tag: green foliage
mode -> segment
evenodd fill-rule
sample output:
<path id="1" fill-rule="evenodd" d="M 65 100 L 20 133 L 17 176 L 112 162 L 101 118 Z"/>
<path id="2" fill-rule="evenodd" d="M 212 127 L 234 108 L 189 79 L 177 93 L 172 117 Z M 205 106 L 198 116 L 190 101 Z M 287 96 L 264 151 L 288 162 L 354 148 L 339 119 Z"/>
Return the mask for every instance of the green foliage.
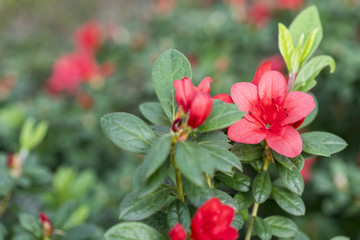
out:
<path id="1" fill-rule="evenodd" d="M 277 167 L 281 180 L 286 188 L 292 192 L 297 194 L 300 195 L 303 193 L 304 189 L 304 183 L 303 178 L 298 169 L 296 168 L 289 169 L 278 163 Z"/>
<path id="2" fill-rule="evenodd" d="M 233 189 L 242 192 L 246 192 L 250 190 L 251 180 L 248 176 L 244 174 L 237 171 L 234 172 L 236 173 L 232 176 L 227 175 L 220 172 L 216 174 L 216 179 L 220 181 L 220 182 Z"/>
<path id="3" fill-rule="evenodd" d="M 262 240 L 270 240 L 272 237 L 272 230 L 271 228 L 263 219 L 259 217 L 255 217 L 254 220 L 254 233 Z"/>
<path id="4" fill-rule="evenodd" d="M 272 196 L 278 205 L 285 211 L 293 215 L 297 216 L 301 216 L 305 214 L 305 206 L 303 200 L 297 194 L 293 193 L 282 187 L 274 186 L 272 188 Z"/>
<path id="5" fill-rule="evenodd" d="M 293 221 L 288 218 L 280 216 L 271 216 L 264 219 L 265 221 L 270 227 L 273 235 L 282 238 L 294 238 L 298 231 L 298 227 L 297 226 Z"/>
<path id="6" fill-rule="evenodd" d="M 239 211 L 247 209 L 254 203 L 254 199 L 251 193 L 250 192 L 246 192 L 244 193 L 240 192 L 236 194 L 235 193 L 234 200 L 235 202 Z"/>
<path id="7" fill-rule="evenodd" d="M 255 202 L 260 203 L 258 204 L 265 202 L 269 197 L 271 193 L 271 185 L 272 187 L 270 176 L 268 172 L 262 171 L 257 175 L 253 181 L 251 191 L 254 198 Z"/>
<path id="8" fill-rule="evenodd" d="M 26 230 L 30 233 L 34 235 L 35 237 L 40 238 L 40 237 L 42 234 L 42 228 L 38 219 L 31 215 L 29 214 L 23 213 L 19 215 L 19 217 L 20 225 Z"/>
<path id="9" fill-rule="evenodd" d="M 146 240 L 165 240 L 166 238 L 161 234 L 154 229 L 147 225 L 142 223 L 136 222 L 128 222 L 124 223 L 118 224 L 109 229 L 105 234 L 105 240 L 120 240 L 118 239 L 127 240 L 139 239 Z"/>
<path id="10" fill-rule="evenodd" d="M 144 103 L 139 106 L 139 108 L 144 117 L 152 123 L 156 125 L 161 125 L 168 126 L 170 125 L 170 121 L 169 120 L 166 116 L 164 112 L 160 103 L 156 102 L 147 102 L 149 103 Z"/>
<path id="11" fill-rule="evenodd" d="M 8 193 L 14 187 L 14 183 L 15 183 L 12 177 L 11 177 L 9 172 L 7 168 L 1 167 L 0 170 L 0 196 L 2 196 Z"/>
<path id="12" fill-rule="evenodd" d="M 238 157 L 240 161 L 245 162 L 251 162 L 257 160 L 261 157 L 264 150 L 262 146 L 259 144 L 251 144 L 235 143 L 232 148 L 231 151 Z"/>
<path id="13" fill-rule="evenodd" d="M 201 146 L 207 146 L 220 147 L 227 150 L 231 148 L 231 144 L 229 144 L 230 140 L 228 138 L 226 134 L 221 131 L 211 131 L 213 132 L 208 132 L 200 134 L 197 137 L 194 141 L 198 143 Z"/>
<path id="14" fill-rule="evenodd" d="M 40 122 L 36 127 L 35 124 L 35 119 L 31 118 L 27 118 L 22 128 L 20 136 L 20 144 L 21 148 L 27 151 L 29 151 L 36 147 L 37 145 L 41 143 L 45 136 L 48 128 L 48 123 L 45 121 Z"/>
<path id="15" fill-rule="evenodd" d="M 170 229 L 176 224 L 179 223 L 188 231 L 190 230 L 191 220 L 191 218 L 190 213 L 188 208 L 185 204 L 178 200 L 176 200 L 170 205 L 169 210 L 167 216 L 167 222 Z"/>

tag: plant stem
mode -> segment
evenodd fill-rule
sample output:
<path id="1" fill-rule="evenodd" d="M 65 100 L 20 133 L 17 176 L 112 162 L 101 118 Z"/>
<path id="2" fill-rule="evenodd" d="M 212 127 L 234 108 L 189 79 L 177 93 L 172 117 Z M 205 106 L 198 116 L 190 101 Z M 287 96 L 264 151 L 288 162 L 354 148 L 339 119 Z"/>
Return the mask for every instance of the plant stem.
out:
<path id="1" fill-rule="evenodd" d="M 0 204 L 0 217 L 1 217 L 3 213 L 4 213 L 7 206 L 9 200 L 11 196 L 11 192 L 8 192 L 4 197 Z"/>
<path id="2" fill-rule="evenodd" d="M 254 219 L 257 215 L 258 210 L 259 206 L 259 204 L 258 203 L 254 203 L 252 210 L 250 222 L 248 226 L 247 232 L 246 233 L 245 240 L 250 240 L 251 238 L 254 222 Z"/>
<path id="3" fill-rule="evenodd" d="M 174 152 L 172 149 L 171 154 L 171 162 L 174 168 L 176 179 L 177 191 L 179 200 L 183 202 L 184 204 L 185 200 L 183 188 L 181 173 L 176 164 L 174 157 Z"/>
<path id="4" fill-rule="evenodd" d="M 289 78 L 288 83 L 287 93 L 291 92 L 292 89 L 295 82 L 296 76 L 296 72 L 294 73 L 289 74 Z"/>

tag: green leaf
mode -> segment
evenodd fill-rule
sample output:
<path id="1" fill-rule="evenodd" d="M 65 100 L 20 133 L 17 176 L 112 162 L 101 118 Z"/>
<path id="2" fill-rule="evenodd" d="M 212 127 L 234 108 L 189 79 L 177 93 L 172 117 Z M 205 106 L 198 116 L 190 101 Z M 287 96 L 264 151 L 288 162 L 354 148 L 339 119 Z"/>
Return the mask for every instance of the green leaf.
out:
<path id="1" fill-rule="evenodd" d="M 262 154 L 264 150 L 262 146 L 258 144 L 251 144 L 235 143 L 232 149 L 231 150 L 239 159 L 242 162 L 251 162 L 261 158 Z"/>
<path id="2" fill-rule="evenodd" d="M 268 172 L 265 172 L 263 171 L 257 175 L 253 181 L 251 191 L 255 201 L 256 202 L 260 204 L 266 201 L 269 197 L 271 193 L 271 186 L 272 186 L 270 177 Z"/>
<path id="3" fill-rule="evenodd" d="M 345 236 L 337 236 L 330 239 L 331 240 L 350 240 L 350 238 Z"/>
<path id="4" fill-rule="evenodd" d="M 142 222 L 157 230 L 164 235 L 167 236 L 169 229 L 167 221 L 167 213 L 161 212 L 163 211 L 159 211 L 157 212 L 148 218 L 142 220 Z"/>
<path id="5" fill-rule="evenodd" d="M 311 124 L 316 117 L 318 113 L 319 105 L 318 107 L 318 102 L 316 98 L 313 94 L 310 93 L 310 95 L 312 95 L 314 99 L 315 103 L 315 107 L 312 112 L 308 115 L 306 116 L 304 121 L 298 129 L 304 128 L 305 127 Z"/>
<path id="6" fill-rule="evenodd" d="M 199 207 L 203 205 L 207 200 L 214 196 L 214 191 L 211 189 L 206 185 L 204 187 L 200 187 L 194 184 L 188 180 L 184 179 L 183 183 L 184 187 L 184 190 L 186 194 L 186 196 L 189 200 L 195 207 Z"/>
<path id="7" fill-rule="evenodd" d="M 181 172 L 187 179 L 200 186 L 204 185 L 203 184 L 203 173 L 207 173 L 212 176 L 216 165 L 214 160 L 210 154 L 206 151 L 201 148 L 195 143 L 187 141 L 181 141 L 176 144 L 175 155 L 175 160 L 177 165 Z"/>
<path id="8" fill-rule="evenodd" d="M 237 171 L 235 171 L 235 173 L 232 177 L 222 173 L 217 173 L 215 178 L 227 186 L 238 191 L 242 192 L 246 192 L 250 190 L 251 180 L 248 176 L 244 174 Z"/>
<path id="9" fill-rule="evenodd" d="M 315 131 L 317 132 L 310 132 L 302 134 L 301 136 L 303 143 L 303 150 L 304 152 L 316 155 L 326 156 L 328 157 L 332 154 L 342 151 L 347 145 L 347 143 L 341 138 L 333 134 L 325 132 L 319 132 Z"/>
<path id="10" fill-rule="evenodd" d="M 292 168 L 296 167 L 294 163 L 290 160 L 291 159 L 278 153 L 272 150 L 271 149 L 272 155 L 275 159 L 277 161 L 283 165 L 284 166 L 291 170 Z"/>
<path id="11" fill-rule="evenodd" d="M 281 55 L 282 55 L 285 62 L 289 71 L 290 73 L 291 71 L 290 59 L 294 46 L 293 42 L 292 37 L 289 31 L 283 24 L 279 23 L 278 26 L 278 38 L 279 48 Z"/>
<path id="12" fill-rule="evenodd" d="M 204 146 L 203 148 L 205 153 L 205 151 L 211 155 L 216 169 L 227 173 L 232 173 L 233 171 L 233 167 L 234 167 L 241 171 L 243 170 L 242 165 L 238 158 L 232 153 L 225 149 L 211 146 Z M 209 161 L 211 160 L 210 158 Z"/>
<path id="13" fill-rule="evenodd" d="M 135 116 L 131 114 L 118 112 L 120 113 L 111 113 L 104 115 L 101 119 L 101 126 L 104 132 L 112 142 L 120 148 L 131 152 L 138 153 L 146 153 L 149 149 L 151 147 L 152 143 L 156 141 L 156 137 L 153 132 L 144 121 Z"/>
<path id="14" fill-rule="evenodd" d="M 254 203 L 254 199 L 251 193 L 249 192 L 242 193 L 240 192 L 234 196 L 234 200 L 237 206 L 237 210 L 239 211 L 247 209 Z"/>
<path id="15" fill-rule="evenodd" d="M 48 123 L 45 121 L 41 121 L 36 127 L 35 124 L 35 119 L 31 118 L 27 118 L 22 128 L 20 135 L 20 144 L 22 149 L 30 150 L 34 148 L 39 144 L 41 143 L 45 136 L 48 128 Z"/>
<path id="16" fill-rule="evenodd" d="M 20 225 L 26 230 L 28 231 L 38 238 L 40 238 L 40 237 L 42 233 L 42 228 L 38 219 L 33 216 L 29 214 L 23 213 L 22 212 L 19 216 Z"/>
<path id="17" fill-rule="evenodd" d="M 0 166 L 0 196 L 4 195 L 11 191 L 14 186 L 14 180 L 10 175 L 8 169 L 2 166 L 1 168 Z"/>
<path id="18" fill-rule="evenodd" d="M 335 62 L 333 58 L 329 56 L 321 55 L 322 56 L 317 56 L 313 58 L 302 67 L 297 76 L 293 87 L 293 91 L 303 91 L 305 92 L 312 89 L 308 87 L 313 85 L 312 84 L 308 85 L 306 85 L 310 82 L 314 81 L 316 77 L 321 71 L 321 70 L 327 66 L 330 66 L 330 73 L 333 73 L 335 70 Z"/>
<path id="19" fill-rule="evenodd" d="M 293 239 L 294 240 L 310 240 L 310 238 L 304 233 L 300 231 L 298 231 L 296 235 Z"/>
<path id="20" fill-rule="evenodd" d="M 230 149 L 231 145 L 229 142 L 230 142 L 226 134 L 221 131 L 214 131 L 210 132 L 200 133 L 194 141 L 198 143 L 201 146 L 210 146 L 219 147 L 225 149 Z"/>
<path id="21" fill-rule="evenodd" d="M 239 231 L 241 229 L 242 229 L 245 223 L 245 222 L 242 218 L 240 214 L 236 212 L 235 216 L 234 217 L 233 221 L 231 225 L 233 227 Z"/>
<path id="22" fill-rule="evenodd" d="M 259 238 L 263 240 L 270 240 L 272 237 L 272 232 L 270 227 L 263 219 L 259 217 L 255 217 L 254 220 L 254 231 Z"/>
<path id="23" fill-rule="evenodd" d="M 147 102 L 149 103 L 144 103 L 139 106 L 140 111 L 147 120 L 156 125 L 170 126 L 171 124 L 169 120 L 165 114 L 160 103 L 156 102 Z"/>
<path id="24" fill-rule="evenodd" d="M 301 36 L 303 35 L 305 39 L 308 39 L 313 33 L 316 29 L 316 32 L 310 50 L 307 50 L 307 57 L 310 57 L 317 48 L 321 41 L 323 33 L 319 15 L 317 8 L 314 6 L 310 6 L 304 10 L 294 19 L 289 28 L 292 38 L 293 42 L 296 43 L 300 40 Z"/>
<path id="25" fill-rule="evenodd" d="M 303 193 L 304 189 L 304 183 L 303 178 L 298 169 L 297 168 L 289 169 L 280 164 L 277 164 L 278 171 L 281 179 L 284 184 L 284 186 L 292 192 L 297 194 L 300 195 Z"/>
<path id="26" fill-rule="evenodd" d="M 61 239 L 64 240 L 72 240 L 76 239 L 77 240 L 81 240 L 96 239 L 96 237 L 100 237 L 102 235 L 98 228 L 95 225 L 91 224 L 82 224 L 84 225 L 77 226 L 70 229 L 66 231 L 66 235 Z"/>
<path id="27" fill-rule="evenodd" d="M 305 206 L 303 200 L 297 195 L 291 192 L 284 188 L 276 186 L 273 186 L 272 191 L 272 195 L 278 205 L 285 211 L 293 215 L 297 216 L 301 216 L 305 214 Z"/>
<path id="28" fill-rule="evenodd" d="M 178 51 L 174 49 L 169 49 L 159 56 L 159 57 L 154 65 L 152 73 L 152 79 L 154 87 L 155 92 L 159 100 L 166 115 L 171 123 L 174 119 L 175 115 L 175 92 L 173 82 L 178 79 L 183 79 L 185 76 L 191 79 L 192 77 L 191 65 L 185 55 Z"/>
<path id="29" fill-rule="evenodd" d="M 295 73 L 299 71 L 298 70 L 300 65 L 300 60 L 301 56 L 299 50 L 295 49 L 294 48 L 291 54 L 290 61 L 290 63 L 291 73 Z"/>
<path id="30" fill-rule="evenodd" d="M 165 186 L 162 186 L 152 193 L 141 198 L 138 198 L 136 193 L 131 192 L 121 201 L 120 208 L 120 213 L 119 218 L 127 221 L 136 220 L 141 220 L 146 218 L 150 216 L 162 208 L 167 202 L 167 200 L 172 190 Z"/>
<path id="31" fill-rule="evenodd" d="M 233 198 L 228 194 L 218 189 L 213 189 L 214 195 L 217 198 L 224 204 L 225 204 L 231 207 L 235 210 L 237 210 L 236 208 L 236 204 Z"/>
<path id="32" fill-rule="evenodd" d="M 234 104 L 220 103 L 219 104 L 213 105 L 213 107 L 210 115 L 201 126 L 198 127 L 198 131 L 201 132 L 206 132 L 215 130 L 222 129 L 231 125 L 242 118 L 246 112 L 241 112 L 238 110 L 238 106 Z"/>
<path id="33" fill-rule="evenodd" d="M 280 216 L 271 216 L 264 219 L 267 224 L 271 227 L 272 233 L 274 236 L 282 238 L 294 238 L 298 231 L 298 227 L 297 226 L 293 221 L 288 218 Z"/>
<path id="34" fill-rule="evenodd" d="M 88 205 L 84 204 L 82 204 L 73 211 L 70 216 L 67 217 L 65 225 L 64 224 L 64 229 L 68 229 L 79 225 L 83 224 L 89 216 L 91 211 L 90 207 Z"/>
<path id="35" fill-rule="evenodd" d="M 167 240 L 164 236 L 154 229 L 147 225 L 139 222 L 124 222 L 126 223 L 121 223 L 114 226 L 108 230 L 105 234 L 105 240 L 160 240 Z"/>
<path id="36" fill-rule="evenodd" d="M 167 218 L 167 222 L 170 229 L 176 224 L 179 223 L 188 231 L 190 230 L 191 218 L 189 210 L 185 204 L 178 200 L 175 200 L 171 205 L 169 208 Z"/>
<path id="37" fill-rule="evenodd" d="M 304 44 L 301 44 L 302 49 L 301 50 L 301 57 L 300 62 L 302 63 L 306 61 L 309 58 L 314 44 L 315 38 L 319 29 L 317 28 L 313 30 L 307 38 Z M 304 36 L 303 34 L 302 36 Z M 304 39 L 303 37 L 302 39 Z"/>

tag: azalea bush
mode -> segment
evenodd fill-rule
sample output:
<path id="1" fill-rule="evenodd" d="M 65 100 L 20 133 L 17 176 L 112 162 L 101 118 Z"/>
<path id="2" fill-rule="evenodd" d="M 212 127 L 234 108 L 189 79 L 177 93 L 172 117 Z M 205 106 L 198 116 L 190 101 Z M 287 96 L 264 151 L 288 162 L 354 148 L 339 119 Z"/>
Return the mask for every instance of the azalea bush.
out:
<path id="1" fill-rule="evenodd" d="M 322 28 L 317 9 L 313 6 L 306 9 L 298 15 L 288 28 L 280 23 L 278 38 L 280 52 L 285 62 L 288 74 L 284 76 L 281 72 L 272 69 L 272 62 L 266 62 L 258 68 L 251 83 L 247 82 L 235 83 L 230 90 L 230 95 L 222 94 L 211 97 L 210 93 L 211 77 L 205 77 L 197 87 L 192 82 L 191 66 L 187 58 L 175 49 L 166 50 L 157 60 L 152 70 L 152 82 L 159 101 L 140 104 L 140 110 L 150 125 L 134 115 L 122 112 L 105 114 L 101 120 L 101 126 L 111 141 L 124 150 L 144 155 L 143 161 L 136 170 L 133 179 L 133 189 L 120 203 L 120 220 L 127 221 L 114 226 L 106 232 L 105 239 L 166 239 L 167 234 L 172 240 L 199 239 L 237 239 L 241 236 L 248 240 L 257 235 L 260 239 L 283 238 L 309 239 L 292 220 L 281 215 L 283 211 L 294 216 L 305 216 L 305 206 L 301 196 L 304 190 L 304 182 L 300 172 L 304 166 L 306 159 L 316 156 L 329 156 L 344 149 L 347 144 L 342 138 L 330 133 L 317 131 L 300 134 L 298 130 L 308 125 L 314 120 L 317 108 L 314 97 L 308 93 L 316 84 L 315 79 L 323 68 L 329 66 L 332 73 L 335 69 L 335 61 L 327 55 L 312 56 L 322 38 Z M 279 207 L 276 214 L 261 216 L 261 207 L 272 198 Z"/>

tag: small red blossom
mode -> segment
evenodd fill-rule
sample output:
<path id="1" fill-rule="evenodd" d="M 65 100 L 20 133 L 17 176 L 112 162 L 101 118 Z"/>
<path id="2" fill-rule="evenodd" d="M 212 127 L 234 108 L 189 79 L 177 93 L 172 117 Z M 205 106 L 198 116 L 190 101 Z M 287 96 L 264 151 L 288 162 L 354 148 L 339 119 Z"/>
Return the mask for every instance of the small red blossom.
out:
<path id="1" fill-rule="evenodd" d="M 276 70 L 274 71 L 284 72 L 285 69 L 286 71 L 286 66 L 285 62 L 280 54 L 276 54 L 262 59 L 260 62 L 262 64 L 267 63 L 265 62 L 270 62 L 271 66 L 271 69 L 269 70 Z"/>
<path id="2" fill-rule="evenodd" d="M 277 5 L 278 9 L 285 10 L 298 10 L 304 5 L 305 1 L 303 0 L 277 0 Z"/>
<path id="3" fill-rule="evenodd" d="M 235 215 L 235 210 L 231 207 L 227 205 L 221 203 L 219 199 L 215 198 L 211 198 L 202 206 L 198 209 L 191 223 L 191 239 L 196 240 L 234 240 L 239 238 L 236 228 L 230 227 Z"/>
<path id="4" fill-rule="evenodd" d="M 176 223 L 170 231 L 169 234 L 171 240 L 186 240 L 187 236 L 187 234 L 185 230 L 182 226 L 181 224 L 177 223 L 177 225 Z"/>
<path id="5" fill-rule="evenodd" d="M 247 17 L 248 21 L 256 27 L 258 28 L 262 28 L 268 25 L 271 19 L 271 14 L 270 9 L 266 6 L 257 2 L 254 2 L 249 8 L 247 11 Z"/>
<path id="6" fill-rule="evenodd" d="M 312 177 L 312 167 L 316 162 L 316 157 L 312 157 L 314 158 L 306 159 L 305 161 L 303 169 L 301 170 L 301 174 L 303 178 L 305 183 L 309 183 L 311 181 Z"/>
<path id="7" fill-rule="evenodd" d="M 209 77 L 203 79 L 201 83 L 196 88 L 192 83 L 190 79 L 186 77 L 174 81 L 175 94 L 175 98 L 180 110 L 185 113 L 189 113 L 188 126 L 194 129 L 199 126 L 207 119 L 211 112 L 212 106 L 213 104 L 211 96 L 209 95 L 210 89 L 210 84 L 213 80 Z"/>
<path id="8" fill-rule="evenodd" d="M 270 148 L 283 155 L 289 157 L 294 157 L 300 154 L 302 150 L 302 140 L 299 133 L 294 126 L 312 111 L 315 107 L 315 103 L 313 97 L 306 93 L 298 91 L 287 93 L 287 81 L 281 73 L 276 71 L 265 71 L 261 76 L 258 84 L 254 84 L 256 76 L 256 74 L 252 83 L 242 82 L 234 84 L 230 92 L 235 104 L 239 106 L 239 110 L 247 112 L 244 118 L 235 123 L 229 128 L 228 135 L 231 140 L 242 143 L 251 144 L 256 144 L 265 139 Z"/>
<path id="9" fill-rule="evenodd" d="M 50 220 L 47 216 L 47 215 L 41 212 L 39 214 L 39 219 L 41 224 L 43 228 L 43 230 L 44 236 L 49 237 L 52 235 L 53 231 L 53 229 L 52 224 Z"/>
<path id="10" fill-rule="evenodd" d="M 74 36 L 76 48 L 81 51 L 84 51 L 88 53 L 94 53 L 99 47 L 103 39 L 103 33 L 101 24 L 96 21 L 92 20 L 90 21 L 85 23 L 77 29 Z"/>

